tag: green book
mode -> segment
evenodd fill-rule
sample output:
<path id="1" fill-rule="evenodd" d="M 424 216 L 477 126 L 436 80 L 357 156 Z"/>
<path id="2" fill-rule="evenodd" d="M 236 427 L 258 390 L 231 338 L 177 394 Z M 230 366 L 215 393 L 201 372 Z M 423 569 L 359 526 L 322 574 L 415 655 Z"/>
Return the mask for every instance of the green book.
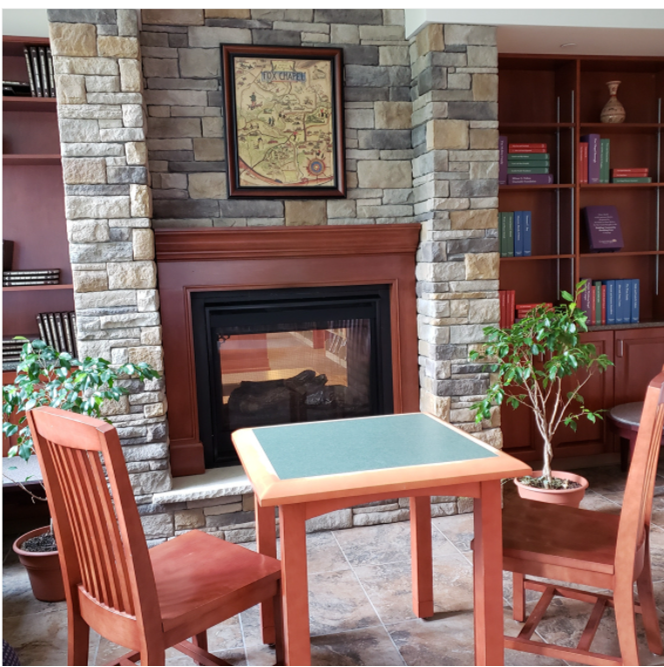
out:
<path id="1" fill-rule="evenodd" d="M 550 159 L 550 153 L 512 153 L 508 155 L 508 163 L 515 161 L 542 162 L 548 162 Z"/>
<path id="2" fill-rule="evenodd" d="M 600 139 L 600 183 L 610 183 L 610 139 Z"/>
<path id="3" fill-rule="evenodd" d="M 514 212 L 505 212 L 505 221 L 504 223 L 507 230 L 505 245 L 505 257 L 514 257 Z"/>
<path id="4" fill-rule="evenodd" d="M 613 183 L 652 183 L 652 177 L 622 177 L 616 178 L 615 176 L 612 180 Z"/>
<path id="5" fill-rule="evenodd" d="M 548 165 L 539 167 L 532 166 L 526 167 L 513 167 L 509 165 L 508 166 L 507 174 L 548 174 L 550 170 Z"/>
<path id="6" fill-rule="evenodd" d="M 499 256 L 503 258 L 503 212 L 498 212 L 498 228 L 499 250 Z"/>
<path id="7" fill-rule="evenodd" d="M 594 281 L 593 285 L 595 288 L 595 324 L 602 324 L 602 281 Z"/>
<path id="8" fill-rule="evenodd" d="M 550 163 L 549 160 L 543 161 L 532 162 L 526 160 L 508 161 L 508 168 L 523 167 L 534 167 L 539 168 L 544 167 L 548 167 Z"/>

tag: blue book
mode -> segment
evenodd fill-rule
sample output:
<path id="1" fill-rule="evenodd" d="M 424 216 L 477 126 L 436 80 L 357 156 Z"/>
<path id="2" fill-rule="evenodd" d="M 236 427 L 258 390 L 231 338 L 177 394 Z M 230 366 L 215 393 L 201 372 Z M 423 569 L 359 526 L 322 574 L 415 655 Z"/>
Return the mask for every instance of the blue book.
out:
<path id="1" fill-rule="evenodd" d="M 623 302 L 622 321 L 624 323 L 631 323 L 631 280 L 627 279 L 624 279 L 620 281 L 623 285 Z"/>
<path id="2" fill-rule="evenodd" d="M 514 257 L 522 257 L 524 253 L 523 234 L 523 211 L 514 211 Z"/>
<path id="3" fill-rule="evenodd" d="M 603 281 L 606 286 L 606 323 L 607 325 L 616 323 L 616 280 L 607 280 Z"/>
<path id="4" fill-rule="evenodd" d="M 624 310 L 623 299 L 623 280 L 615 280 L 615 323 L 619 324 L 623 323 L 623 314 Z"/>
<path id="5" fill-rule="evenodd" d="M 631 279 L 631 323 L 638 323 L 640 315 L 639 309 L 640 301 L 640 283 L 639 279 Z"/>
<path id="6" fill-rule="evenodd" d="M 523 256 L 531 256 L 531 247 L 532 243 L 531 234 L 531 211 L 523 211 Z"/>

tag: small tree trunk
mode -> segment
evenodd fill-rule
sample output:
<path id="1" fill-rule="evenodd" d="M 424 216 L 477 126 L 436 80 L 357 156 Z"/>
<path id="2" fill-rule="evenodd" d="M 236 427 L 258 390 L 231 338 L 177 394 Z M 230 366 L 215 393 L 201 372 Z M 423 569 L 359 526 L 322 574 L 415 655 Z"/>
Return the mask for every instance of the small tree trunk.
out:
<path id="1" fill-rule="evenodd" d="M 545 482 L 544 481 L 545 488 L 550 488 L 552 481 L 551 466 L 551 462 L 553 455 L 552 447 L 551 443 L 549 439 L 545 438 L 544 442 L 543 455 L 543 467 L 542 471 Z"/>

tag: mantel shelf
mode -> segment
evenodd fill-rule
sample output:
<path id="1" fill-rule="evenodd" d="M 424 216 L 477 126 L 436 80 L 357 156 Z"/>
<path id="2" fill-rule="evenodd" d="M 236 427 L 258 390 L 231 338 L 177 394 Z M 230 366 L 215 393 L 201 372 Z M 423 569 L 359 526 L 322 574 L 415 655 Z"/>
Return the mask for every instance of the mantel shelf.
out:
<path id="1" fill-rule="evenodd" d="M 3 154 L 3 165 L 16 165 L 20 166 L 31 165 L 59 165 L 61 162 L 61 156 L 58 154 Z"/>
<path id="2" fill-rule="evenodd" d="M 58 290 L 73 290 L 73 284 L 60 284 L 56 285 L 33 285 L 11 286 L 7 286 L 3 287 L 3 292 L 35 291 Z"/>

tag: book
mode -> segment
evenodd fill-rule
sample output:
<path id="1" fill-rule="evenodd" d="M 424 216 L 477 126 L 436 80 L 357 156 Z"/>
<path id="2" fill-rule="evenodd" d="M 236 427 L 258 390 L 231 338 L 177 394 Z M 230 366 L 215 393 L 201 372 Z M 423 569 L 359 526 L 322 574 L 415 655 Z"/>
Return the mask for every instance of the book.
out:
<path id="1" fill-rule="evenodd" d="M 60 314 L 61 316 L 66 343 L 67 350 L 70 354 L 74 355 L 73 335 L 72 334 L 68 311 Z"/>
<path id="2" fill-rule="evenodd" d="M 42 80 L 42 89 L 44 93 L 44 97 L 49 97 L 50 95 L 49 88 L 48 73 L 46 61 L 46 51 L 44 47 L 38 47 L 39 60 L 41 80 Z"/>
<path id="3" fill-rule="evenodd" d="M 606 285 L 602 283 L 600 287 L 601 293 L 601 324 L 604 325 L 606 324 Z"/>
<path id="4" fill-rule="evenodd" d="M 76 330 L 76 315 L 74 311 L 70 311 L 68 314 L 69 316 L 69 320 L 72 333 L 73 348 L 75 357 L 78 357 L 77 341 Z"/>
<path id="5" fill-rule="evenodd" d="M 523 257 L 523 211 L 514 211 L 514 257 Z"/>
<path id="6" fill-rule="evenodd" d="M 507 156 L 507 160 L 508 164 L 521 161 L 531 163 L 535 163 L 550 162 L 550 154 L 548 153 L 509 153 Z"/>
<path id="7" fill-rule="evenodd" d="M 582 209 L 585 218 L 589 241 L 589 245 L 591 252 L 616 251 L 624 248 L 622 233 L 617 208 L 611 205 L 603 206 L 595 205 L 587 206 Z"/>
<path id="8" fill-rule="evenodd" d="M 612 180 L 613 183 L 651 183 L 653 178 L 649 177 L 613 177 Z"/>
<path id="9" fill-rule="evenodd" d="M 62 351 L 68 351 L 66 337 L 65 338 L 63 323 L 62 318 L 62 314 L 57 311 L 54 315 L 59 343 Z"/>
<path id="10" fill-rule="evenodd" d="M 623 315 L 622 319 L 623 323 L 631 323 L 631 303 L 632 299 L 631 284 L 631 280 L 627 279 L 620 280 L 623 284 L 623 298 L 622 302 L 623 306 Z"/>
<path id="11" fill-rule="evenodd" d="M 515 316 L 515 290 L 499 290 L 500 304 L 500 328 L 506 328 L 510 327 L 514 324 Z"/>
<path id="12" fill-rule="evenodd" d="M 532 247 L 531 228 L 531 211 L 523 211 L 523 256 L 531 256 Z"/>
<path id="13" fill-rule="evenodd" d="M 640 279 L 631 279 L 631 323 L 638 323 L 640 316 Z"/>
<path id="14" fill-rule="evenodd" d="M 581 302 L 580 306 L 588 318 L 587 321 L 588 325 L 590 321 L 592 302 L 592 286 L 590 280 L 586 279 L 586 282 L 583 289 L 581 293 Z"/>
<path id="15" fill-rule="evenodd" d="M 41 79 L 39 69 L 39 63 L 38 56 L 37 47 L 31 46 L 30 49 L 30 55 L 32 64 L 32 68 L 33 76 L 36 92 L 36 96 L 43 97 L 43 92 L 41 83 Z"/>
<path id="16" fill-rule="evenodd" d="M 616 324 L 615 295 L 615 280 L 606 280 L 602 282 L 606 288 L 606 317 L 605 324 Z"/>
<path id="17" fill-rule="evenodd" d="M 591 284 L 589 290 L 590 288 L 590 315 L 587 323 L 590 327 L 596 323 L 596 310 L 597 306 L 596 287 L 594 284 Z"/>
<path id="18" fill-rule="evenodd" d="M 42 341 L 47 342 L 46 332 L 44 324 L 42 321 L 41 313 L 40 315 L 39 313 L 36 317 L 37 324 L 39 332 L 39 336 Z"/>
<path id="19" fill-rule="evenodd" d="M 498 223 L 499 245 L 499 251 L 500 257 L 506 257 L 506 252 L 505 248 L 506 234 L 507 232 L 505 222 L 505 212 L 499 212 L 498 217 Z"/>
<path id="20" fill-rule="evenodd" d="M 24 54 L 26 62 L 27 71 L 31 94 L 32 98 L 36 96 L 36 89 L 32 69 L 30 54 L 28 47 L 24 47 Z"/>
<path id="21" fill-rule="evenodd" d="M 579 145 L 579 183 L 588 183 L 588 144 L 585 142 L 581 142 Z"/>
<path id="22" fill-rule="evenodd" d="M 623 297 L 623 280 L 615 280 L 615 324 L 621 324 L 624 322 L 623 317 L 624 312 Z"/>
<path id="23" fill-rule="evenodd" d="M 505 185 L 507 182 L 507 146 L 508 140 L 506 136 L 501 135 L 499 138 L 499 185 Z"/>
<path id="24" fill-rule="evenodd" d="M 553 183 L 553 174 L 514 174 L 507 177 L 509 185 L 544 185 Z"/>
<path id="25" fill-rule="evenodd" d="M 611 170 L 611 175 L 614 177 L 632 177 L 649 176 L 649 168 L 615 168 Z"/>
<path id="26" fill-rule="evenodd" d="M 596 325 L 602 324 L 602 281 L 593 281 L 594 297 L 595 302 L 594 305 L 594 315 L 592 323 Z"/>
<path id="27" fill-rule="evenodd" d="M 514 212 L 505 212 L 505 226 L 507 230 L 506 240 L 505 243 L 506 257 L 514 257 Z"/>
<path id="28" fill-rule="evenodd" d="M 581 141 L 588 144 L 588 184 L 596 184 L 600 183 L 600 135 L 593 133 L 581 137 Z"/>
<path id="29" fill-rule="evenodd" d="M 600 139 L 600 183 L 609 183 L 610 161 L 610 139 Z"/>
<path id="30" fill-rule="evenodd" d="M 47 313 L 48 322 L 52 337 L 53 342 L 53 346 L 58 352 L 62 351 L 58 335 L 56 322 L 55 321 L 55 313 Z"/>
<path id="31" fill-rule="evenodd" d="M 507 174 L 548 174 L 550 170 L 548 166 L 542 167 L 513 167 L 509 165 L 508 166 Z"/>
<path id="32" fill-rule="evenodd" d="M 48 46 L 46 50 L 47 63 L 49 76 L 49 91 L 51 97 L 56 97 L 54 72 L 52 55 L 51 50 Z"/>
<path id="33" fill-rule="evenodd" d="M 508 153 L 548 153 L 547 145 L 544 143 L 514 143 L 508 145 Z"/>

